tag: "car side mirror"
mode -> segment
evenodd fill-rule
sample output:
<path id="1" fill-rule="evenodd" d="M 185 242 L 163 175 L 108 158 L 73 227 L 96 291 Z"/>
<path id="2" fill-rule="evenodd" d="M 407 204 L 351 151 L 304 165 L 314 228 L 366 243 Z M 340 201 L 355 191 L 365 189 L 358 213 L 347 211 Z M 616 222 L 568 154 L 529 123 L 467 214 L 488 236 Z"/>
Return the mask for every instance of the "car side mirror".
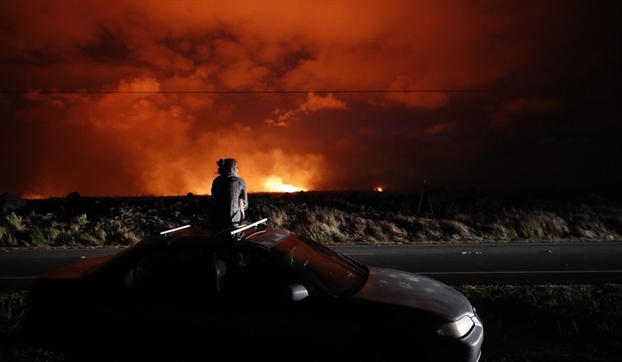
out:
<path id="1" fill-rule="evenodd" d="M 287 292 L 288 298 L 292 301 L 300 301 L 308 297 L 309 296 L 308 291 L 303 285 L 299 284 L 294 284 L 287 287 Z"/>

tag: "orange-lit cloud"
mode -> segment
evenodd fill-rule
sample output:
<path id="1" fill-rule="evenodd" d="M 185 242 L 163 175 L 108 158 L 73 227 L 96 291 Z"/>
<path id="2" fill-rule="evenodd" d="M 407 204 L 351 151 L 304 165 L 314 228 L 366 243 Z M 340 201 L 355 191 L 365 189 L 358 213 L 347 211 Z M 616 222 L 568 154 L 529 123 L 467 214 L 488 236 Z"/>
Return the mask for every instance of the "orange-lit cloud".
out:
<path id="1" fill-rule="evenodd" d="M 491 117 L 493 124 L 500 125 L 505 125 L 509 123 L 511 118 L 515 116 L 521 116 L 533 114 L 539 114 L 556 110 L 560 107 L 560 101 L 556 99 L 542 99 L 532 98 L 528 99 L 520 97 L 500 104 L 495 110 Z"/>
<path id="2" fill-rule="evenodd" d="M 266 120 L 266 123 L 273 126 L 286 126 L 290 120 L 294 120 L 298 119 L 299 115 L 305 115 L 322 110 L 344 110 L 348 108 L 343 101 L 338 100 L 334 95 L 329 94 L 325 97 L 318 96 L 311 92 L 307 96 L 306 101 L 299 106 L 296 110 L 282 110 L 278 109 L 274 111 L 274 115 L 278 115 L 278 120 L 274 120 L 270 119 Z"/>
<path id="3" fill-rule="evenodd" d="M 216 171 L 215 161 L 223 157 L 235 157 L 239 160 L 242 176 L 248 179 L 249 191 L 279 191 L 265 187 L 265 179 L 277 177 L 301 189 L 313 188 L 314 172 L 322 169 L 322 157 L 317 155 L 290 153 L 286 155 L 281 149 L 263 146 L 261 139 L 253 136 L 253 128 L 236 122 L 223 129 L 193 135 L 192 128 L 198 121 L 192 113 L 201 111 L 202 103 L 189 101 L 181 102 L 179 95 L 157 93 L 161 86 L 153 77 L 120 81 L 115 93 L 99 95 L 68 94 L 31 92 L 26 96 L 29 100 L 62 110 L 70 110 L 56 126 L 56 131 L 48 133 L 49 142 L 55 144 L 54 135 L 65 133 L 75 142 L 80 142 L 71 133 L 75 127 L 93 132 L 89 143 L 82 144 L 80 152 L 99 154 L 100 158 L 114 157 L 117 163 L 109 172 L 117 173 L 121 170 L 130 175 L 137 185 L 127 184 L 125 194 L 182 194 L 189 192 L 208 194 Z M 73 170 L 52 170 L 65 179 L 65 183 L 52 183 L 46 180 L 54 175 L 41 175 L 43 181 L 36 189 L 25 191 L 32 194 L 63 195 L 68 185 L 92 194 L 100 192 L 104 194 L 114 192 L 101 185 L 105 180 L 82 178 L 82 184 L 75 183 L 66 174 L 93 174 L 92 170 L 102 166 L 95 162 L 91 165 L 75 164 Z M 39 122 L 40 113 L 27 116 L 31 122 Z M 59 150 L 51 150 L 47 157 L 57 154 Z M 59 155 L 69 160 L 76 155 Z M 48 161 L 54 165 L 56 156 Z M 297 171 L 302 165 L 306 169 Z"/>
<path id="4" fill-rule="evenodd" d="M 458 125 L 457 121 L 452 121 L 454 122 L 442 123 L 436 124 L 432 126 L 425 129 L 424 133 L 429 134 L 437 134 L 443 132 L 456 132 Z"/>
<path id="5" fill-rule="evenodd" d="M 556 184 L 619 183 L 603 160 L 612 152 L 622 153 L 618 139 L 620 107 L 616 91 L 622 79 L 619 23 L 622 5 L 619 1 L 573 2 L 562 0 L 536 1 L 344 1 L 322 2 L 290 1 L 134 1 L 8 0 L 0 2 L 0 170 L 0 189 L 23 195 L 61 196 L 73 191 L 94 195 L 209 193 L 218 158 L 236 157 L 250 190 L 265 191 L 267 182 L 295 189 L 372 189 L 380 184 L 388 190 L 417 191 L 424 178 L 432 185 L 463 187 L 520 187 Z"/>

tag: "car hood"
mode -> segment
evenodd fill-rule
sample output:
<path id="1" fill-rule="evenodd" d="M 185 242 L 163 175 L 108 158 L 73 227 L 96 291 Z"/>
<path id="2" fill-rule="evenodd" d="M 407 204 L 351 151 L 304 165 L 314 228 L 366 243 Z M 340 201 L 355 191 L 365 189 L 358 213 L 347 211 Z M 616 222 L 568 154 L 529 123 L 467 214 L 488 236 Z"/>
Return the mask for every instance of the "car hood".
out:
<path id="1" fill-rule="evenodd" d="M 465 296 L 456 290 L 436 280 L 420 275 L 403 271 L 369 266 L 369 276 L 366 284 L 353 298 L 369 301 L 403 306 L 443 315 L 448 319 L 456 320 L 465 315 L 474 313 L 472 306 Z"/>
<path id="2" fill-rule="evenodd" d="M 97 265 L 110 258 L 110 256 L 103 256 L 84 260 L 59 267 L 42 275 L 37 278 L 39 279 L 66 279 L 81 278 L 87 270 Z"/>

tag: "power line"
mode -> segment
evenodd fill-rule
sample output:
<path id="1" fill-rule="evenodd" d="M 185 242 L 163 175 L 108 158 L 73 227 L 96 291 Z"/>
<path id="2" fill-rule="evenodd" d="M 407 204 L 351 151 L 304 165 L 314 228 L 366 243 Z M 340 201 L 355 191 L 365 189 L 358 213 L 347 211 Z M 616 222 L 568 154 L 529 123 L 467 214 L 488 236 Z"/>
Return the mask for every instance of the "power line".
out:
<path id="1" fill-rule="evenodd" d="M 95 90 L 0 90 L 0 93 L 13 94 L 39 93 L 44 94 L 297 94 L 320 93 L 423 93 L 493 93 L 497 92 L 501 93 L 522 92 L 541 92 L 577 90 L 578 89 L 558 88 L 519 88 L 515 89 L 420 89 L 398 90 L 271 90 L 255 91 L 249 90 L 245 91 L 223 90 L 209 90 L 187 91 L 174 90 L 166 91 L 124 91 L 112 90 L 108 91 L 102 90 L 99 91 Z"/>

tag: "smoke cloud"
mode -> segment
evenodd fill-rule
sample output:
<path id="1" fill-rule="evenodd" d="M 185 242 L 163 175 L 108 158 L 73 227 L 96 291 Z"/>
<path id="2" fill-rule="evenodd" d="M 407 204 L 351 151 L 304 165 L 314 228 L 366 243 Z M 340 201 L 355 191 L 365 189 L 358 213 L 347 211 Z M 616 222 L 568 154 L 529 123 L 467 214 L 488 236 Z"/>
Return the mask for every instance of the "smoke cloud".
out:
<path id="1" fill-rule="evenodd" d="M 391 190 L 411 192 L 420 190 L 423 179 L 432 187 L 476 188 L 505 188 L 620 184 L 607 161 L 613 153 L 621 154 L 618 92 L 620 84 L 622 5 L 617 0 L 581 1 L 338 1 L 330 2 L 274 1 L 4 1 L 0 2 L 0 170 L 0 189 L 28 197 L 63 196 L 75 190 L 85 195 L 209 194 L 218 158 L 236 157 L 250 191 L 325 190 Z"/>

